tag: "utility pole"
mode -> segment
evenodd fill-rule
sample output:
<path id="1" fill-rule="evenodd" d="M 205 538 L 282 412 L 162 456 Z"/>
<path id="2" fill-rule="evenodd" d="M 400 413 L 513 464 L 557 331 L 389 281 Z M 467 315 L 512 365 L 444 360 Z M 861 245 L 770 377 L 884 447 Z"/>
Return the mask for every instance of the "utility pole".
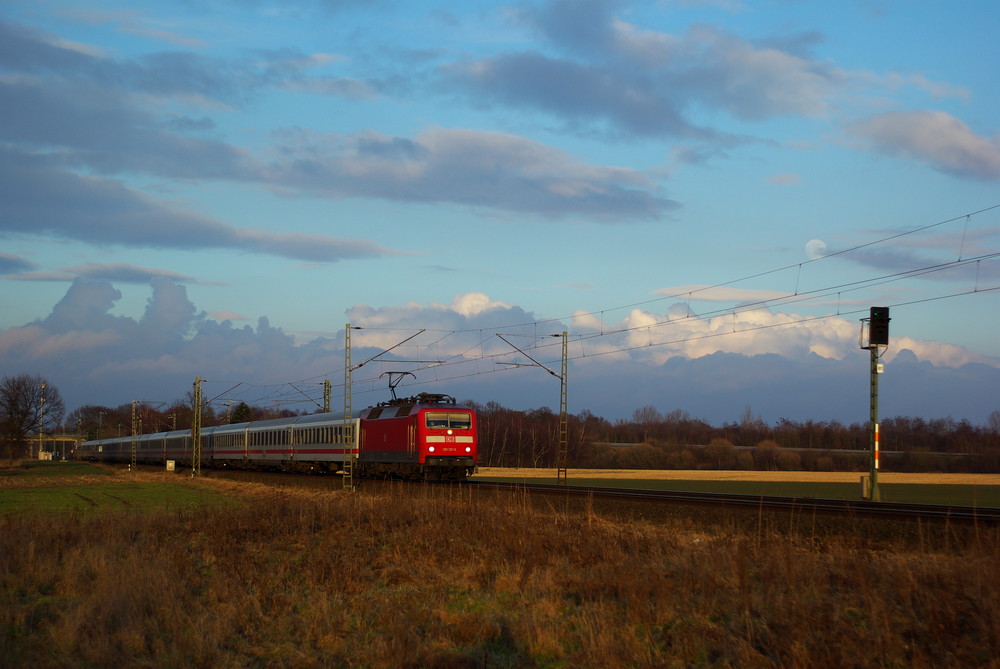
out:
<path id="1" fill-rule="evenodd" d="M 423 329 L 355 366 L 352 362 L 351 353 L 351 329 L 363 329 L 359 327 L 353 327 L 349 322 L 345 328 L 345 357 L 344 380 L 344 412 L 341 433 L 341 439 L 344 449 L 343 472 L 343 489 L 354 491 L 354 481 L 353 476 L 355 463 L 361 448 L 360 440 L 361 436 L 355 434 L 352 403 L 352 376 L 354 368 L 360 368 L 423 333 L 427 329 Z M 354 452 L 357 446 L 358 452 Z"/>
<path id="2" fill-rule="evenodd" d="M 567 331 L 562 331 L 561 336 L 562 349 L 560 383 L 560 409 L 557 459 L 557 484 L 568 485 L 568 403 L 567 399 L 568 389 L 568 348 Z"/>
<path id="3" fill-rule="evenodd" d="M 44 394 L 45 388 L 45 383 L 42 381 L 40 388 L 40 408 L 38 430 L 38 453 L 35 457 L 41 457 L 41 453 L 43 449 L 43 436 L 44 428 L 45 406 L 45 398 Z"/>
<path id="4" fill-rule="evenodd" d="M 564 331 L 559 335 L 550 335 L 554 337 L 562 337 L 561 374 L 557 374 L 522 350 L 498 333 L 496 336 L 529 359 L 534 364 L 525 366 L 538 366 L 560 380 L 560 407 L 557 450 L 556 456 L 557 484 L 568 485 L 568 471 L 567 467 L 568 459 L 568 404 L 567 400 L 568 390 L 568 333 Z M 521 363 L 512 363 L 520 367 Z"/>
<path id="5" fill-rule="evenodd" d="M 331 383 L 329 379 L 324 379 L 323 412 L 325 413 L 329 413 L 331 409 Z"/>
<path id="6" fill-rule="evenodd" d="M 200 476 L 201 446 L 202 400 L 202 378 L 198 375 L 193 385 L 192 414 L 192 425 L 191 429 L 192 447 L 192 477 Z"/>
<path id="7" fill-rule="evenodd" d="M 131 432 L 132 436 L 131 443 L 131 470 L 135 471 L 137 464 L 137 439 L 139 432 L 139 428 L 137 412 L 138 400 L 133 400 L 131 407 Z"/>
<path id="8" fill-rule="evenodd" d="M 348 323 L 345 328 L 344 396 L 343 413 L 343 420 L 341 432 L 341 442 L 343 449 L 343 475 L 342 484 L 344 490 L 351 491 L 355 490 L 353 475 L 355 455 L 353 447 L 354 437 L 353 423 L 351 419 L 352 413 L 352 374 L 353 370 L 351 359 L 351 335 L 352 325 Z"/>

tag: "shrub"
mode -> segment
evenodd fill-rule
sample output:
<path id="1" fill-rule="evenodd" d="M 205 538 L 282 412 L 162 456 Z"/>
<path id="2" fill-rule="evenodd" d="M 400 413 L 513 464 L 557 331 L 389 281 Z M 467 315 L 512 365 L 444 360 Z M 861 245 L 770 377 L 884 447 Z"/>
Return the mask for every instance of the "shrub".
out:
<path id="1" fill-rule="evenodd" d="M 801 469 L 801 457 L 796 451 L 781 450 L 776 457 L 776 464 L 778 469 L 784 471 L 796 471 Z"/>

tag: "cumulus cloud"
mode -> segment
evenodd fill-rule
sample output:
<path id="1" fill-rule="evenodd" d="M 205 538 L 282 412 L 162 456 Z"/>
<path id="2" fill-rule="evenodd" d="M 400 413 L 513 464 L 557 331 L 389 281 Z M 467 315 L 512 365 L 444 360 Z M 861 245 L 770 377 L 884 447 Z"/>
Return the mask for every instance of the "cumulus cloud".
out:
<path id="1" fill-rule="evenodd" d="M 989 180 L 1000 179 L 1000 138 L 979 136 L 962 121 L 943 111 L 920 110 L 889 112 L 873 116 L 848 126 L 847 131 L 865 147 L 883 154 L 917 160 L 928 164 L 937 170 L 958 176 Z"/>
<path id="2" fill-rule="evenodd" d="M 156 277 L 151 280 L 153 293 L 147 302 L 147 306 L 139 325 L 146 335 L 162 340 L 168 340 L 176 338 L 186 338 L 194 321 L 195 307 L 188 299 L 183 287 L 163 277 Z"/>
<path id="3" fill-rule="evenodd" d="M 47 330 L 57 333 L 84 331 L 118 330 L 124 320 L 113 316 L 108 313 L 123 294 L 109 282 L 103 281 L 96 282 L 77 280 L 71 285 L 66 294 L 54 307 L 52 311 L 40 324 Z"/>
<path id="4" fill-rule="evenodd" d="M 837 317 L 815 319 L 792 313 L 776 312 L 764 308 L 746 309 L 709 317 L 701 317 L 691 314 L 686 304 L 677 304 L 664 314 L 635 308 L 619 322 L 604 321 L 593 314 L 575 314 L 573 321 L 574 332 L 584 333 L 581 337 L 582 357 L 589 358 L 611 356 L 620 360 L 627 358 L 649 364 L 661 365 L 676 357 L 696 359 L 721 352 L 749 356 L 773 354 L 792 359 L 804 359 L 812 355 L 839 361 L 858 354 L 858 321 Z M 903 349 L 914 351 L 921 360 L 940 366 L 959 366 L 972 363 L 989 365 L 1000 368 L 1000 361 L 950 344 L 900 337 L 894 339 L 892 353 L 887 360 Z M 728 300 L 740 297 L 740 292 L 727 289 L 717 295 Z"/>
<path id="5" fill-rule="evenodd" d="M 295 346 L 294 338 L 271 326 L 265 318 L 259 319 L 256 328 L 212 321 L 194 307 L 182 286 L 162 277 L 151 280 L 151 295 L 141 318 L 114 315 L 110 312 L 122 295 L 109 281 L 77 279 L 45 319 L 0 332 L 0 365 L 6 370 L 41 370 L 55 380 L 69 403 L 101 403 L 115 406 L 131 399 L 171 399 L 182 396 L 197 374 L 209 379 L 276 381 L 281 382 L 314 375 L 318 370 L 342 368 L 342 351 L 331 357 L 314 347 L 308 351 Z"/>
<path id="6" fill-rule="evenodd" d="M 840 360 L 856 347 L 857 325 L 841 319 L 808 320 L 794 314 L 773 313 L 766 309 L 752 309 L 706 318 L 692 315 L 677 317 L 635 309 L 617 327 L 611 326 L 610 331 L 620 330 L 620 334 L 610 337 L 601 345 L 606 349 L 628 350 L 631 357 L 655 364 L 662 364 L 674 357 L 700 358 L 720 351 L 750 356 L 771 353 L 797 358 L 811 353 Z"/>
<path id="7" fill-rule="evenodd" d="M 964 347 L 956 345 L 912 338 L 907 336 L 893 336 L 892 346 L 885 353 L 884 360 L 889 363 L 907 351 L 916 358 L 939 367 L 959 367 L 969 364 L 981 364 L 991 366 L 998 366 L 998 361 L 990 357 L 971 351 Z"/>
<path id="8" fill-rule="evenodd" d="M 587 408 L 608 418 L 627 417 L 637 406 L 665 402 L 691 410 L 713 407 L 707 417 L 721 421 L 752 403 L 758 412 L 820 420 L 847 410 L 838 400 L 828 407 L 830 393 L 866 376 L 867 357 L 857 352 L 857 323 L 839 317 L 812 321 L 799 316 L 760 309 L 710 318 L 669 318 L 664 314 L 634 308 L 619 323 L 580 313 L 569 324 L 540 320 L 534 314 L 481 293 L 456 294 L 451 302 L 380 307 L 357 305 L 346 314 L 352 326 L 353 363 L 368 362 L 354 373 L 357 402 L 375 402 L 386 398 L 385 371 L 414 370 L 413 392 L 429 389 L 519 408 L 552 406 L 559 388 L 535 362 L 557 370 L 562 352 L 558 332 L 570 330 L 572 411 Z M 322 378 L 340 378 L 344 369 L 343 333 L 300 343 L 261 315 L 253 326 L 234 327 L 235 314 L 204 314 L 190 301 L 183 286 L 161 277 L 153 280 L 145 312 L 137 319 L 110 313 L 122 294 L 109 282 L 77 279 L 45 319 L 0 332 L 0 366 L 7 371 L 41 373 L 58 385 L 69 405 L 100 404 L 115 406 L 136 398 L 170 400 L 183 396 L 197 375 L 225 388 L 241 382 L 272 398 L 276 387 L 292 382 L 319 389 Z M 970 407 L 991 394 L 983 389 L 1000 380 L 1000 362 L 957 347 L 899 336 L 886 360 L 902 371 L 918 365 L 927 398 L 919 398 L 933 415 L 944 399 L 933 398 L 934 378 L 969 379 L 963 396 Z M 313 410 L 317 407 L 295 390 L 295 409 Z M 516 345 L 514 349 L 495 334 L 500 333 Z"/>

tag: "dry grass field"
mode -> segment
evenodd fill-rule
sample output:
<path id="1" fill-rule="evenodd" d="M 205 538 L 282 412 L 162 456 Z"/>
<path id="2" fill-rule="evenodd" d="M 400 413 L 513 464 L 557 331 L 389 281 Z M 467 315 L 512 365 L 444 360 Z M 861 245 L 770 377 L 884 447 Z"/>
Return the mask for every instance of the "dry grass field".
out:
<path id="1" fill-rule="evenodd" d="M 1000 538 L 996 528 L 871 525 L 857 519 L 838 521 L 672 507 L 642 519 L 626 519 L 585 499 L 568 504 L 537 503 L 524 494 L 489 493 L 466 488 L 389 486 L 349 493 L 157 474 L 116 473 L 107 484 L 170 484 L 209 492 L 205 506 L 144 510 L 132 505 L 114 512 L 0 513 L 0 663 L 6 667 L 182 666 L 239 667 L 997 667 L 1000 656 Z M 214 505 L 220 494 L 238 503 Z"/>

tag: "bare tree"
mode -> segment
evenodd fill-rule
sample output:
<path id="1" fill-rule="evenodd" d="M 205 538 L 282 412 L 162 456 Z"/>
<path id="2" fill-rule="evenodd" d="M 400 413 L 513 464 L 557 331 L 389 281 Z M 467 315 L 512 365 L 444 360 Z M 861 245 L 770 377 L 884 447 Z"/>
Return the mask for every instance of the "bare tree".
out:
<path id="1" fill-rule="evenodd" d="M 991 431 L 996 434 L 1000 434 L 1000 410 L 995 410 L 990 413 L 988 420 L 988 426 Z"/>
<path id="2" fill-rule="evenodd" d="M 663 420 L 662 414 L 652 405 L 647 405 L 634 411 L 632 419 L 642 430 L 644 443 L 650 440 L 652 430 L 661 424 Z"/>
<path id="3" fill-rule="evenodd" d="M 28 435 L 54 431 L 61 423 L 66 409 L 57 387 L 47 382 L 45 378 L 38 375 L 21 374 L 14 376 L 5 376 L 0 383 L 0 430 L 7 444 L 9 461 L 14 459 L 15 448 L 25 454 Z"/>

